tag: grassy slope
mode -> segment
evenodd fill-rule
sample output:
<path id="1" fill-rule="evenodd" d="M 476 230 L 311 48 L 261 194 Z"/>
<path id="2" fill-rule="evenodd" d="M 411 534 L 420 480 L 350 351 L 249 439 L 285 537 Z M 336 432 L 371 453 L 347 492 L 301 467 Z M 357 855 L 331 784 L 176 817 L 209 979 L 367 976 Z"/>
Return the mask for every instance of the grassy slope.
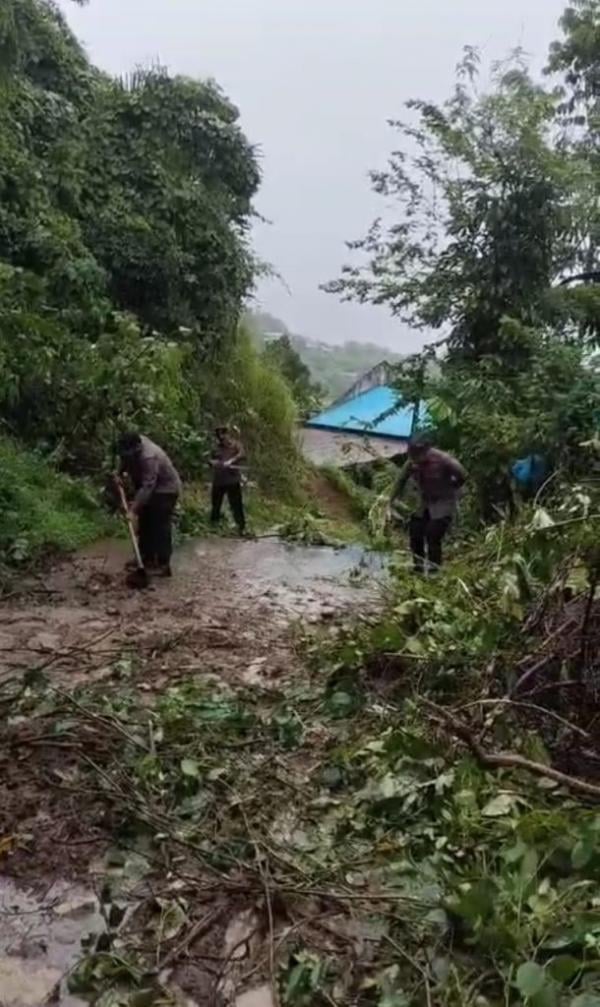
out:
<path id="1" fill-rule="evenodd" d="M 330 479 L 329 472 L 310 468 L 298 472 L 296 495 L 289 500 L 278 495 L 265 492 L 255 484 L 249 485 L 244 494 L 250 529 L 258 535 L 277 529 L 283 537 L 307 542 L 347 542 L 366 541 L 368 537 L 366 527 L 361 522 L 365 512 L 358 512 L 356 502 L 343 479 L 338 483 Z M 209 518 L 209 495 L 208 484 L 189 487 L 184 497 L 179 528 L 181 534 L 188 536 L 200 536 L 211 533 Z M 225 505 L 223 530 L 234 527 Z"/>
<path id="2" fill-rule="evenodd" d="M 24 564 L 35 561 L 45 554 L 78 548 L 107 532 L 110 524 L 89 484 L 61 474 L 38 455 L 19 446 L 11 440 L 0 438 L 0 467 L 3 477 L 0 493 L 0 561 L 3 566 Z"/>

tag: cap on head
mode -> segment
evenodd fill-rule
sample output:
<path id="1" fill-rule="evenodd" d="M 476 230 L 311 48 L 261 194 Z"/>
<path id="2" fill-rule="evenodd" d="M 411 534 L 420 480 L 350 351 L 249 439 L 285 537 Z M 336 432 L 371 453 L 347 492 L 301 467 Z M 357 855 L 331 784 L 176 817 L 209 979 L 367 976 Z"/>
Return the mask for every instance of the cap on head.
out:
<path id="1" fill-rule="evenodd" d="M 227 425 L 220 425 L 215 427 L 215 434 L 218 436 L 223 436 L 229 434 L 229 429 Z"/>
<path id="2" fill-rule="evenodd" d="M 432 443 L 428 437 L 423 435 L 418 435 L 410 439 L 408 447 L 408 454 L 413 459 L 420 459 L 424 457 L 432 447 Z"/>
<path id="3" fill-rule="evenodd" d="M 126 456 L 135 454 L 140 448 L 142 443 L 140 434 L 132 430 L 121 435 L 118 442 L 118 451 L 121 456 Z"/>

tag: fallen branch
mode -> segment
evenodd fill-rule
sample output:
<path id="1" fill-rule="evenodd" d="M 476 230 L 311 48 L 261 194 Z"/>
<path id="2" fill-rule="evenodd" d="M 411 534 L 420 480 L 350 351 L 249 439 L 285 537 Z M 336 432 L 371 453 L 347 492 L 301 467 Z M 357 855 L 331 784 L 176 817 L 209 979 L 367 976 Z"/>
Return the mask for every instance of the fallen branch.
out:
<path id="1" fill-rule="evenodd" d="M 69 693 L 55 686 L 50 685 L 49 689 L 61 698 L 76 708 L 85 718 L 97 723 L 105 729 L 107 728 L 114 731 L 119 734 L 129 743 L 134 747 L 138 747 L 147 752 L 149 751 L 148 747 L 140 739 L 133 736 L 127 731 L 122 726 L 115 718 L 96 714 L 84 705 L 79 702 Z"/>
<path id="2" fill-rule="evenodd" d="M 531 698 L 553 691 L 558 691 L 562 689 L 577 688 L 581 689 L 582 683 L 578 680 L 570 679 L 566 679 L 555 682 L 548 683 L 530 692 L 524 694 L 524 698 Z"/>
<path id="3" fill-rule="evenodd" d="M 522 769 L 538 777 L 552 780 L 577 792 L 600 799 L 600 786 L 595 785 L 563 773 L 552 768 L 528 759 L 518 754 L 505 752 L 495 753 L 487 753 L 475 738 L 467 726 L 453 714 L 427 699 L 421 698 L 422 704 L 429 709 L 448 726 L 457 737 L 466 744 L 475 756 L 480 764 L 487 768 L 493 768 Z"/>
<path id="4" fill-rule="evenodd" d="M 589 732 L 572 723 L 553 711 L 533 703 L 524 701 L 517 701 L 506 697 L 498 699 L 482 699 L 474 701 L 464 705 L 459 709 L 464 710 L 476 707 L 493 706 L 494 708 L 509 707 L 531 710 L 556 721 L 568 730 L 578 734 L 582 737 L 591 740 Z"/>
<path id="5" fill-rule="evenodd" d="M 224 912 L 225 908 L 223 905 L 212 910 L 190 927 L 184 938 L 169 951 L 162 960 L 150 974 L 158 975 L 164 970 L 176 962 L 188 949 L 193 943 L 207 932 Z"/>

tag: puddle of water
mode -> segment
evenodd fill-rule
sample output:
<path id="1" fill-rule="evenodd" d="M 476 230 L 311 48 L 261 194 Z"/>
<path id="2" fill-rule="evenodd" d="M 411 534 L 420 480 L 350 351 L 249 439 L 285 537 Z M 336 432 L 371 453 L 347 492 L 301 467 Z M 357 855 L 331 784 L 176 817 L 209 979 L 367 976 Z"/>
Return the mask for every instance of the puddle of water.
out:
<path id="1" fill-rule="evenodd" d="M 383 581 L 386 557 L 356 545 L 340 548 L 305 546 L 269 539 L 244 541 L 221 539 L 209 539 L 185 544 L 177 553 L 177 568 L 184 575 L 199 575 L 205 567 L 209 576 L 218 567 L 232 579 L 232 592 L 238 588 L 255 597 L 270 596 L 285 606 L 286 602 L 294 602 L 308 592 L 332 602 L 345 602 L 355 597 L 357 591 L 371 590 Z"/>
<path id="2" fill-rule="evenodd" d="M 182 580 L 206 590 L 225 590 L 231 596 L 242 594 L 256 598 L 271 595 L 283 607 L 309 592 L 343 604 L 354 598 L 358 591 L 371 591 L 384 580 L 387 557 L 358 545 L 345 546 L 340 548 L 307 546 L 271 538 L 243 540 L 232 538 L 213 537 L 199 540 L 188 540 L 181 545 L 174 558 L 175 580 L 169 584 L 160 585 L 164 594 L 179 590 Z M 98 542 L 82 555 L 101 563 L 104 569 L 114 574 L 122 569 L 123 560 L 128 556 L 126 543 L 119 541 Z"/>
<path id="3" fill-rule="evenodd" d="M 267 985 L 250 990 L 236 997 L 235 1003 L 235 1007 L 274 1007 L 274 1000 L 271 987 Z"/>
<path id="4" fill-rule="evenodd" d="M 213 564 L 219 560 L 244 578 L 249 577 L 253 584 L 285 583 L 290 587 L 299 587 L 320 579 L 339 579 L 348 576 L 357 570 L 365 574 L 375 575 L 381 573 L 384 565 L 382 555 L 356 545 L 335 548 L 324 546 L 307 546 L 284 542 L 276 539 L 236 540 L 215 538 L 185 543 L 177 554 L 178 566 L 186 572 L 201 567 L 206 560 Z"/>
<path id="5" fill-rule="evenodd" d="M 56 1007 L 85 1007 L 84 1002 L 68 993 L 66 983 L 67 975 L 81 955 L 81 940 L 92 933 L 100 934 L 105 928 L 94 894 L 80 887 L 57 881 L 40 896 L 28 890 L 21 889 L 10 879 L 0 876 L 0 1002 L 3 1007 L 39 1007 L 50 1002 Z M 58 989 L 58 996 L 53 996 Z"/>

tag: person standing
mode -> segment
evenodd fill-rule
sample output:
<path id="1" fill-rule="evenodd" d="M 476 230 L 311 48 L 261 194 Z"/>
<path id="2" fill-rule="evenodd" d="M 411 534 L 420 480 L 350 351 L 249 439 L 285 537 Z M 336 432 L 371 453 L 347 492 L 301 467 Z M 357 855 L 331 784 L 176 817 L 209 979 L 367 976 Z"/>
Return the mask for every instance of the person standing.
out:
<path id="1" fill-rule="evenodd" d="M 420 511 L 412 515 L 409 524 L 409 536 L 415 571 L 419 573 L 425 572 L 426 561 L 430 571 L 437 571 L 442 565 L 442 543 L 456 513 L 459 496 L 467 477 L 466 471 L 458 461 L 450 455 L 433 447 L 427 438 L 420 437 L 411 440 L 408 449 L 408 458 L 402 470 L 392 495 L 392 503 L 401 496 L 409 480 L 413 480 L 417 485 L 421 499 Z"/>
<path id="2" fill-rule="evenodd" d="M 133 487 L 134 493 L 129 510 L 136 520 L 141 557 L 148 571 L 158 576 L 171 577 L 172 537 L 172 526 L 174 510 L 182 488 L 180 477 L 174 465 L 164 450 L 148 438 L 136 432 L 127 432 L 120 437 L 118 447 L 120 458 L 119 476 L 127 475 Z"/>
<path id="3" fill-rule="evenodd" d="M 216 525 L 221 519 L 223 501 L 227 497 L 232 514 L 240 535 L 245 534 L 246 524 L 243 498 L 241 465 L 244 459 L 244 451 L 239 439 L 233 436 L 228 427 L 222 426 L 215 429 L 216 441 L 211 458 L 211 464 L 213 472 L 211 502 L 211 522 Z"/>

